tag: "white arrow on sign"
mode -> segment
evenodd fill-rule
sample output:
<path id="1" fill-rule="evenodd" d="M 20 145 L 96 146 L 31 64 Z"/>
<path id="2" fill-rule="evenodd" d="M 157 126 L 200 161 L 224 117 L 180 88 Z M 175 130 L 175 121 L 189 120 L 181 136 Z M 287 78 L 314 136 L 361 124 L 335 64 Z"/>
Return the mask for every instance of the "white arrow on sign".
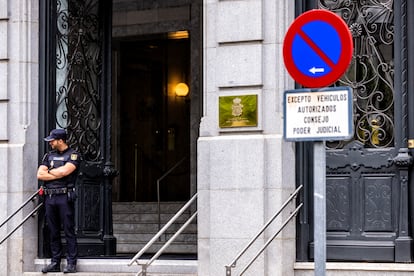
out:
<path id="1" fill-rule="evenodd" d="M 324 72 L 324 68 L 319 68 L 313 67 L 309 69 L 309 73 L 310 72 L 313 74 L 318 73 L 322 73 Z"/>

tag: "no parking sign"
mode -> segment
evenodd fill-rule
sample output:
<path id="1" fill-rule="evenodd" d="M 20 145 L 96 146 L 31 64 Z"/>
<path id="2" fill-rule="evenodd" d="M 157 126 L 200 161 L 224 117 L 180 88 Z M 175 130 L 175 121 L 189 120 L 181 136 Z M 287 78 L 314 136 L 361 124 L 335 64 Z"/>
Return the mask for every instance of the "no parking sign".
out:
<path id="1" fill-rule="evenodd" d="M 325 10 L 311 10 L 300 15 L 292 24 L 286 34 L 283 46 L 283 54 L 285 65 L 290 75 L 299 83 L 306 87 L 315 88 L 328 86 L 338 80 L 347 69 L 352 58 L 353 46 L 352 37 L 347 25 L 339 16 L 332 12 Z"/>

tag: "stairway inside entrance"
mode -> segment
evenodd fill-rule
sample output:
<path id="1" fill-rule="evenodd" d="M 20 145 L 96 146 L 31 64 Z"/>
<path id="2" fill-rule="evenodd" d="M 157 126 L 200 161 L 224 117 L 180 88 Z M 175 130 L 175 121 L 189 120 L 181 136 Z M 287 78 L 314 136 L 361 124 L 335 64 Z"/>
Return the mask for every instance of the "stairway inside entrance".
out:
<path id="1" fill-rule="evenodd" d="M 160 226 L 158 220 L 158 206 L 157 202 L 113 202 L 113 227 L 114 235 L 117 239 L 117 254 L 124 255 L 134 255 L 145 246 L 145 245 L 159 230 L 159 228 L 164 226 L 177 212 L 186 202 L 164 202 L 160 203 Z M 174 259 L 187 258 L 196 258 L 197 250 L 197 226 L 196 221 L 189 225 L 165 251 L 164 258 L 168 256 Z M 148 251 L 148 253 L 155 253 L 185 222 L 191 215 L 189 210 L 182 215 L 152 247 Z"/>

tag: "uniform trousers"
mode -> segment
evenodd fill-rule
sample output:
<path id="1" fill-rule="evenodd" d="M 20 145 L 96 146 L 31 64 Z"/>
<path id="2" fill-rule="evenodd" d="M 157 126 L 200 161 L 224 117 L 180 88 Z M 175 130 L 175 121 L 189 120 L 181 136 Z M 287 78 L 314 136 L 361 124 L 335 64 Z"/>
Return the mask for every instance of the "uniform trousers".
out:
<path id="1" fill-rule="evenodd" d="M 67 194 L 54 194 L 50 196 L 46 194 L 45 199 L 45 210 L 46 220 L 50 234 L 50 242 L 52 257 L 52 262 L 60 263 L 62 255 L 61 227 L 63 224 L 63 228 L 67 244 L 67 263 L 76 265 L 77 257 L 77 243 L 75 231 L 74 208 L 74 203 L 67 200 Z"/>

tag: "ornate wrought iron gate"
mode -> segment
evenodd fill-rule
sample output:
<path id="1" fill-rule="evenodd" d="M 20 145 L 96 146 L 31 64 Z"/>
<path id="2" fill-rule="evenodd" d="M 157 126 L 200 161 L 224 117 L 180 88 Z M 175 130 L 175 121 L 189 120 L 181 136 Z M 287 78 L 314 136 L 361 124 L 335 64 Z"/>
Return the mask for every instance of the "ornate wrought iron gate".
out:
<path id="1" fill-rule="evenodd" d="M 412 254 L 411 221 L 409 210 L 412 206 L 409 192 L 412 158 L 408 143 L 413 131 L 411 127 L 413 114 L 407 107 L 413 99 L 409 94 L 408 83 L 414 57 L 410 58 L 408 45 L 413 42 L 408 30 L 413 27 L 407 19 L 407 14 L 413 11 L 414 5 L 405 0 L 363 0 L 349 1 L 321 0 L 317 1 L 296 1 L 298 13 L 313 8 L 319 8 L 331 10 L 340 16 L 347 22 L 354 39 L 354 53 L 350 68 L 336 84 L 352 87 L 354 97 L 354 122 L 355 134 L 352 140 L 330 142 L 326 144 L 327 168 L 326 186 L 327 192 L 327 257 L 331 260 L 357 260 L 411 262 L 413 258 Z M 298 225 L 298 259 L 305 260 L 313 258 L 312 225 L 312 193 L 311 172 L 308 167 L 312 167 L 311 143 L 300 143 L 297 148 L 298 179 L 299 184 L 306 183 L 307 191 L 304 198 L 308 203 L 307 210 L 302 216 Z"/>
<path id="2" fill-rule="evenodd" d="M 40 103 L 43 109 L 40 113 L 39 128 L 46 131 L 53 128 L 66 128 L 69 134 L 69 144 L 82 154 L 83 160 L 77 185 L 79 196 L 77 202 L 77 229 L 80 255 L 113 255 L 116 251 L 116 240 L 112 234 L 112 219 L 111 182 L 116 173 L 111 161 L 110 139 L 111 105 L 110 89 L 111 47 L 111 11 L 112 1 L 102 0 L 55 0 L 40 1 L 40 19 L 41 25 L 40 40 L 41 44 L 40 57 L 40 85 L 41 90 Z M 45 242 L 41 237 L 39 247 L 39 256 L 47 256 L 47 247 L 42 246 Z M 46 145 L 41 144 L 40 152 L 46 152 Z"/>

